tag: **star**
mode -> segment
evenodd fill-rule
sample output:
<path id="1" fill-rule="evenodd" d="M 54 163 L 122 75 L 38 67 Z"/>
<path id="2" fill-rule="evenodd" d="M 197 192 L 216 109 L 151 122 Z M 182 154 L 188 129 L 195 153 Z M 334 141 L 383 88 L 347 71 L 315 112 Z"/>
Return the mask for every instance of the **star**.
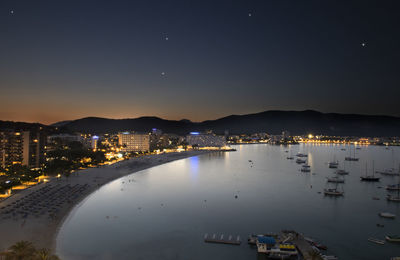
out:
<path id="1" fill-rule="evenodd" d="M 12 14 L 14 14 L 14 11 L 12 10 L 9 12 Z"/>
<path id="2" fill-rule="evenodd" d="M 363 46 L 361 47 L 365 47 L 366 45 L 366 43 L 364 42 L 360 44 Z"/>
<path id="3" fill-rule="evenodd" d="M 161 75 L 164 76 L 165 74 L 165 72 L 161 72 Z"/>
<path id="4" fill-rule="evenodd" d="M 252 15 L 252 13 L 248 13 L 248 16 L 251 17 Z"/>
<path id="5" fill-rule="evenodd" d="M 170 39 L 167 37 L 165 37 L 165 40 L 168 41 Z"/>

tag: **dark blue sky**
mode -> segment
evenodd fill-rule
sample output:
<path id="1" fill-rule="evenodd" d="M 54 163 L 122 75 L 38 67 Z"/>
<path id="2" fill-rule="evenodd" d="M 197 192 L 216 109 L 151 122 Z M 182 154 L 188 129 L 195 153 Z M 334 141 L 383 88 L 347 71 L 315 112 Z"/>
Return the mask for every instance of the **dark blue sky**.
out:
<path id="1" fill-rule="evenodd" d="M 45 123 L 90 116 L 121 118 L 153 115 L 171 119 L 187 118 L 196 121 L 216 118 L 231 114 L 243 114 L 272 109 L 291 110 L 313 109 L 326 112 L 400 115 L 399 99 L 400 17 L 400 4 L 396 1 L 244 1 L 194 1 L 78 1 L 2 0 L 0 6 L 0 120 L 38 121 Z"/>

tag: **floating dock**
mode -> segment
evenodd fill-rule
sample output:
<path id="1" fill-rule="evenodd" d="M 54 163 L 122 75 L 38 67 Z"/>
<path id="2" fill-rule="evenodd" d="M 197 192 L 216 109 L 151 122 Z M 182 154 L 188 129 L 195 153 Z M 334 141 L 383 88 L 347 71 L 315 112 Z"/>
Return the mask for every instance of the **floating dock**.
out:
<path id="1" fill-rule="evenodd" d="M 204 238 L 204 242 L 209 243 L 227 244 L 232 245 L 240 245 L 241 243 L 240 237 L 239 235 L 235 236 L 230 235 L 228 236 L 223 235 L 225 234 L 220 235 L 214 234 L 211 236 L 210 236 L 207 234 L 205 234 Z"/>
<path id="2" fill-rule="evenodd" d="M 298 233 L 294 231 L 289 231 L 291 232 L 282 232 L 281 236 L 285 242 L 288 241 L 292 242 L 297 248 L 298 250 L 305 260 L 311 260 L 313 259 L 311 255 L 310 256 L 310 252 L 314 251 L 311 245 L 304 239 L 303 235 Z"/>

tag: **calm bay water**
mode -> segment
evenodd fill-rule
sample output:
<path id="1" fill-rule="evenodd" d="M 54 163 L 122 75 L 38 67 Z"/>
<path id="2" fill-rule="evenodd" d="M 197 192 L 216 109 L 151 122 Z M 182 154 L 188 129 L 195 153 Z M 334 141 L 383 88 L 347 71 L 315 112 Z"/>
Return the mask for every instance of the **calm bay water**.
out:
<path id="1" fill-rule="evenodd" d="M 327 245 L 330 253 L 336 255 L 341 259 L 388 259 L 392 256 L 400 256 L 400 244 L 377 245 L 367 241 L 368 237 L 383 239 L 385 234 L 400 234 L 400 204 L 386 202 L 386 190 L 378 187 L 397 182 L 398 178 L 382 176 L 381 183 L 360 183 L 360 176 L 365 173 L 366 161 L 371 174 L 373 160 L 376 170 L 397 166 L 400 161 L 400 148 L 395 147 L 388 150 L 383 147 L 367 146 L 355 151 L 360 162 L 345 162 L 345 168 L 350 172 L 343 187 L 346 196 L 339 198 L 332 198 L 319 194 L 326 186 L 326 177 L 331 176 L 334 170 L 328 168 L 327 162 L 337 158 L 343 168 L 344 158 L 354 146 L 338 145 L 298 145 L 289 147 L 259 144 L 235 146 L 236 152 L 208 154 L 176 161 L 132 174 L 107 184 L 91 195 L 73 211 L 63 225 L 57 239 L 57 254 L 66 259 L 257 259 L 256 250 L 249 247 L 246 242 L 248 235 L 252 233 L 278 232 L 282 229 L 294 229 L 310 237 L 317 238 Z M 205 233 L 219 233 L 240 235 L 244 243 L 240 246 L 205 244 L 202 239 Z M 307 153 L 312 173 L 301 173 L 299 164 L 286 159 L 288 149 L 293 156 L 298 152 Z M 395 220 L 381 219 L 377 214 L 384 211 L 394 213 L 399 217 Z M 376 227 L 377 223 L 385 224 L 384 228 Z M 377 196 L 382 200 L 371 200 Z"/>

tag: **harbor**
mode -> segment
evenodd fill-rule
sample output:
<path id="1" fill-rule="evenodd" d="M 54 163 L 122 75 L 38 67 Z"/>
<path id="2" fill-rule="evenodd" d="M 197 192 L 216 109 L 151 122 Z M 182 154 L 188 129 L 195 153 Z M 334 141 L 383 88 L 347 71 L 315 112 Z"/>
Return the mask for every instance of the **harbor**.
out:
<path id="1" fill-rule="evenodd" d="M 71 214 L 62 227 L 58 236 L 57 253 L 68 259 L 74 259 L 74 252 L 87 252 L 95 256 L 107 254 L 108 249 L 120 259 L 128 259 L 120 255 L 125 249 L 143 259 L 174 259 L 177 255 L 182 259 L 230 259 L 234 260 L 249 259 L 267 259 L 266 253 L 259 253 L 256 245 L 247 245 L 247 239 L 250 234 L 271 236 L 275 238 L 274 253 L 291 249 L 290 243 L 294 246 L 300 258 L 303 253 L 307 257 L 308 248 L 320 247 L 320 256 L 334 256 L 340 259 L 386 260 L 400 255 L 399 243 L 387 241 L 385 236 L 394 241 L 398 235 L 400 210 L 398 203 L 385 200 L 388 193 L 397 196 L 397 191 L 387 191 L 386 186 L 398 184 L 398 176 L 382 176 L 376 172 L 375 176 L 381 177 L 380 182 L 362 182 L 359 176 L 365 176 L 365 163 L 369 162 L 368 175 L 372 175 L 372 159 L 376 170 L 392 167 L 392 151 L 378 146 L 364 146 L 356 150 L 357 161 L 345 161 L 345 157 L 355 148 L 344 145 L 320 145 L 302 144 L 295 146 L 274 146 L 265 144 L 233 146 L 238 152 L 207 154 L 173 162 L 133 174 L 113 182 L 99 189 Z M 324 189 L 335 189 L 336 183 L 327 183 L 327 177 L 334 177 L 335 170 L 344 169 L 350 174 L 343 176 L 345 183 L 338 183 L 337 191 L 344 192 L 342 196 L 324 196 Z M 291 154 L 295 157 L 298 152 L 309 155 L 305 158 L 311 172 L 300 172 L 301 165 L 287 158 Z M 234 241 L 240 235 L 241 245 L 205 242 L 205 233 L 210 238 L 220 238 Z M 283 243 L 282 229 L 296 231 L 305 239 L 297 241 L 295 235 Z M 329 164 L 335 157 L 339 163 L 338 168 L 329 168 Z M 393 147 L 396 159 L 400 153 L 400 147 Z M 385 240 L 383 245 L 367 239 Z M 395 215 L 394 219 L 388 214 L 379 215 L 379 213 L 389 213 Z M 155 242 L 159 245 L 157 250 L 153 250 Z M 287 244 L 280 249 L 279 243 Z M 95 229 L 98 236 L 91 235 Z M 105 247 L 93 246 L 100 243 Z M 117 245 L 113 241 L 122 241 Z"/>

